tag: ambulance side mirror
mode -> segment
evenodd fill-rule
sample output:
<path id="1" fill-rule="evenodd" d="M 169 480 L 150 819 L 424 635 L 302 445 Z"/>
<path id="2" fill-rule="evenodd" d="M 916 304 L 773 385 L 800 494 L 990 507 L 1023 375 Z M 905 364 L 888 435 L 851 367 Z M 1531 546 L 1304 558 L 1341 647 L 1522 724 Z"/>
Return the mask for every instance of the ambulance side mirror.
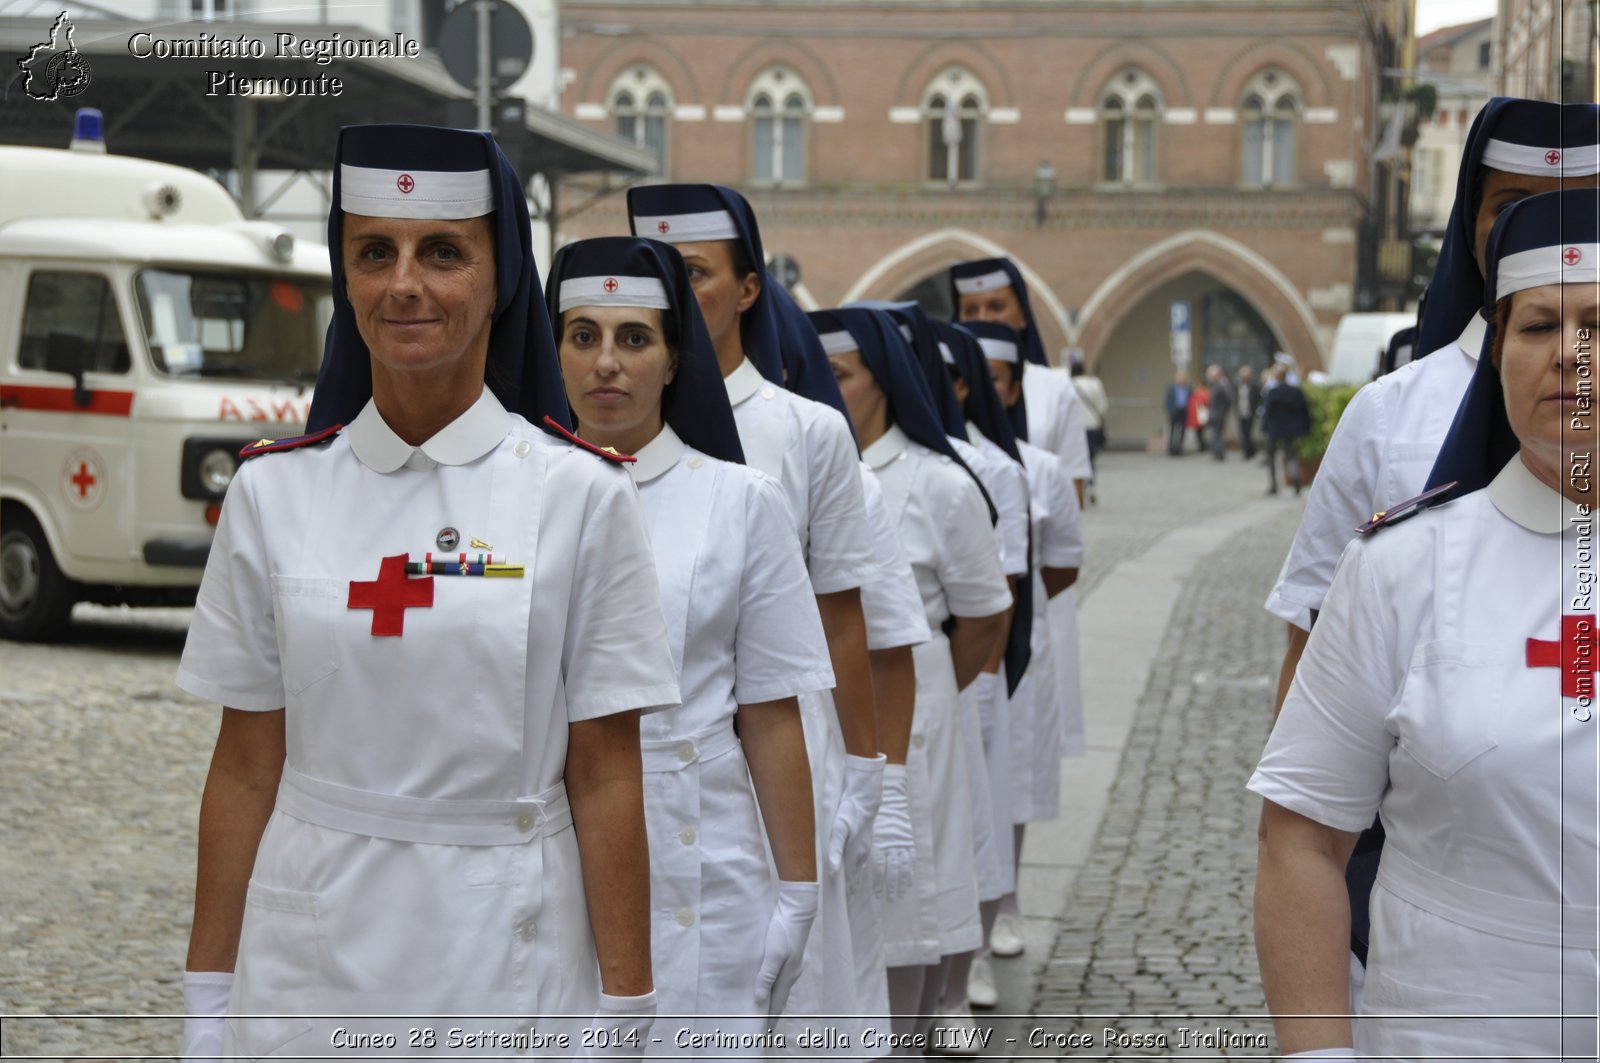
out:
<path id="1" fill-rule="evenodd" d="M 52 330 L 49 335 L 44 367 L 47 371 L 62 373 L 72 376 L 74 383 L 74 403 L 81 407 L 87 407 L 91 401 L 91 394 L 85 383 L 85 375 L 89 362 L 89 348 L 82 334 L 61 330 Z"/>

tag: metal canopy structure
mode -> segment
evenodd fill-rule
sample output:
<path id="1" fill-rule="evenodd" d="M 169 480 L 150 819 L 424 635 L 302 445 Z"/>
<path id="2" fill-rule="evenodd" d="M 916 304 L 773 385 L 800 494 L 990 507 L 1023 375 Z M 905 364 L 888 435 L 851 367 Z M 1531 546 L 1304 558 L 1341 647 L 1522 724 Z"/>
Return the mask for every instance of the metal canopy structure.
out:
<path id="1" fill-rule="evenodd" d="M 49 102 L 27 97 L 16 60 L 50 37 L 53 16 L 0 18 L 0 53 L 6 67 L 0 104 L 0 143 L 47 147 L 66 147 L 77 107 L 98 107 L 105 115 L 105 134 L 114 151 L 208 171 L 238 171 L 241 189 L 252 189 L 258 169 L 318 171 L 327 169 L 339 126 L 388 121 L 470 127 L 473 121 L 472 96 L 451 79 L 437 58 L 342 58 L 322 67 L 310 59 L 274 59 L 277 33 L 292 33 L 302 39 L 325 39 L 336 33 L 351 41 L 379 37 L 365 26 L 260 24 L 244 22 L 208 23 L 202 27 L 220 37 L 260 41 L 268 58 L 139 58 L 129 52 L 130 37 L 144 30 L 165 38 L 195 39 L 195 26 L 154 29 L 150 24 L 79 14 L 75 22 L 74 44 L 92 68 L 89 87 L 71 99 Z M 524 176 L 542 175 L 548 180 L 579 172 L 651 173 L 656 161 L 649 151 L 545 109 L 506 99 L 497 106 L 496 133 Z M 210 70 L 234 71 L 240 79 L 338 77 L 344 84 L 340 96 L 207 96 Z"/>

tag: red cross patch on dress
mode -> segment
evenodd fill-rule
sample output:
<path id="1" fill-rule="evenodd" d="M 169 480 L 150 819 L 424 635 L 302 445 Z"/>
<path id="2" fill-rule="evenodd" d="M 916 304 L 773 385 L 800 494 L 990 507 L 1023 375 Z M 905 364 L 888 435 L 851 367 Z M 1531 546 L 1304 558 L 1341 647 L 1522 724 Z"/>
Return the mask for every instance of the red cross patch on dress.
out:
<path id="1" fill-rule="evenodd" d="M 1594 681 L 1596 638 L 1595 617 L 1591 615 L 1563 615 L 1561 619 L 1561 632 L 1559 641 L 1547 641 L 1529 638 L 1526 643 L 1526 666 L 1530 668 L 1554 667 L 1562 669 L 1562 696 L 1567 697 L 1592 697 L 1594 693 Z"/>
<path id="2" fill-rule="evenodd" d="M 378 637 L 397 637 L 403 635 L 405 609 L 413 607 L 431 607 L 433 603 L 433 580 L 431 576 L 413 579 L 406 576 L 405 569 L 409 554 L 383 557 L 377 581 L 350 581 L 347 609 L 373 609 L 371 635 Z"/>

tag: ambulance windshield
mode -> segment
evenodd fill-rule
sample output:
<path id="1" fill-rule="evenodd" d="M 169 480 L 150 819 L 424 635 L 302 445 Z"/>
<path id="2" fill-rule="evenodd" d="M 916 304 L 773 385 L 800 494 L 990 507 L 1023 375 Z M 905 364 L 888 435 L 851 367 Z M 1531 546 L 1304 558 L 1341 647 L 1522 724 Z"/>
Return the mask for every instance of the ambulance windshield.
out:
<path id="1" fill-rule="evenodd" d="M 141 318 L 156 370 L 180 377 L 245 379 L 308 385 L 315 381 L 332 312 L 331 290 L 328 281 L 299 276 L 147 269 L 140 272 L 135 282 Z"/>

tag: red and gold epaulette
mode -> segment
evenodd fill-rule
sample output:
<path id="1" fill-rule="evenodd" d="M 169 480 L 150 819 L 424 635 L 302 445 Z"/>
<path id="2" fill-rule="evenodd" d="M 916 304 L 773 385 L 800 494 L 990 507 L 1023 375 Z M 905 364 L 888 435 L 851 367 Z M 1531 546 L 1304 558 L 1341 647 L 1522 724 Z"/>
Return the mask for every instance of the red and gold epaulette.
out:
<path id="1" fill-rule="evenodd" d="M 1390 526 L 1417 514 L 1431 506 L 1447 500 L 1445 496 L 1457 486 L 1457 480 L 1433 488 L 1376 514 L 1370 520 L 1356 527 L 1357 534 L 1366 535 L 1381 528 Z"/>
<path id="2" fill-rule="evenodd" d="M 322 442 L 332 438 L 342 430 L 343 424 L 337 424 L 317 432 L 274 440 L 270 439 L 261 439 L 242 448 L 239 454 L 240 459 L 244 460 L 264 454 L 284 451 Z"/>
<path id="3" fill-rule="evenodd" d="M 637 459 L 633 456 L 621 453 L 614 448 L 597 446 L 573 434 L 547 415 L 543 421 L 554 433 L 576 445 L 609 461 L 620 464 L 635 463 Z"/>

